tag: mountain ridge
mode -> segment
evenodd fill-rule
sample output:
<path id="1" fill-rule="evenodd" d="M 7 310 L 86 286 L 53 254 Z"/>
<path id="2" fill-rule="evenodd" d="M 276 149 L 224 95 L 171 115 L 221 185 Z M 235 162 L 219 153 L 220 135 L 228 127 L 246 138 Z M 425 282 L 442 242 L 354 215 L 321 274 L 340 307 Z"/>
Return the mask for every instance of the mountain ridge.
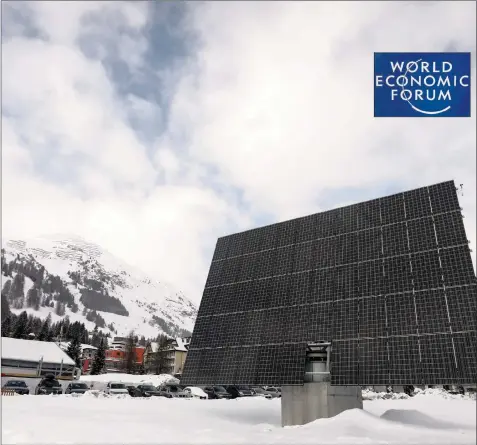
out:
<path id="1" fill-rule="evenodd" d="M 174 290 L 171 286 L 150 278 L 139 270 L 116 257 L 100 246 L 75 235 L 58 234 L 26 239 L 2 239 L 2 294 L 7 293 L 12 312 L 18 313 L 23 310 L 45 319 L 50 312 L 53 316 L 62 317 L 67 314 L 71 320 L 84 322 L 90 330 L 96 325 L 104 331 L 110 331 L 114 334 L 125 335 L 134 330 L 136 334 L 155 338 L 160 332 L 173 336 L 185 336 L 192 332 L 198 307 L 181 292 Z M 26 278 L 15 278 L 18 273 Z"/>

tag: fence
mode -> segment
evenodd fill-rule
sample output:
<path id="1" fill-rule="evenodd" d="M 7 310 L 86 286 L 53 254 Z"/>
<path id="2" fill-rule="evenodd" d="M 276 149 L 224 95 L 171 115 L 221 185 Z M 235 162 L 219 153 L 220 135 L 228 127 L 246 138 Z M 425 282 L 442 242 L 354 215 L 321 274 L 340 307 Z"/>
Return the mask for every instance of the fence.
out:
<path id="1" fill-rule="evenodd" d="M 14 390 L 10 389 L 1 388 L 1 395 L 4 396 L 14 396 L 18 395 Z"/>

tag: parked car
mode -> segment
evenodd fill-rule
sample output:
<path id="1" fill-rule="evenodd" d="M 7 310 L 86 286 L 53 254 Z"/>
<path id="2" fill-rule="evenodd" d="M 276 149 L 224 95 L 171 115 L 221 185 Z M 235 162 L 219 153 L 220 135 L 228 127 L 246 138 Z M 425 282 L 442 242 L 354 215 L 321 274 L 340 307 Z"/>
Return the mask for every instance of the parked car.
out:
<path id="1" fill-rule="evenodd" d="M 113 395 L 128 394 L 129 396 L 129 392 L 124 383 L 118 382 L 109 382 L 106 387 L 105 393 Z"/>
<path id="2" fill-rule="evenodd" d="M 264 397 L 268 399 L 271 399 L 276 397 L 278 396 L 273 395 L 263 388 L 261 387 L 253 387 L 254 392 L 255 390 L 256 395 L 260 397 Z"/>
<path id="3" fill-rule="evenodd" d="M 22 380 L 9 380 L 3 385 L 2 389 L 6 389 L 10 390 L 15 391 L 15 393 L 22 395 L 28 395 L 29 393 L 29 389 L 26 383 Z"/>
<path id="4" fill-rule="evenodd" d="M 160 394 L 158 395 L 168 398 L 191 398 L 191 394 L 188 392 L 183 390 L 185 388 L 179 385 L 175 385 L 167 384 L 169 385 L 164 385 L 157 388 Z"/>
<path id="5" fill-rule="evenodd" d="M 136 387 L 140 394 L 139 397 L 144 397 L 161 396 L 161 392 L 156 389 L 152 384 L 141 384 Z"/>
<path id="6" fill-rule="evenodd" d="M 207 394 L 209 399 L 231 399 L 232 395 L 226 391 L 226 389 L 222 386 L 207 386 L 203 388 L 204 392 Z"/>
<path id="7" fill-rule="evenodd" d="M 36 388 L 35 393 L 37 395 L 60 394 L 64 393 L 63 392 L 61 385 L 57 379 L 53 375 L 49 374 L 42 379 Z"/>
<path id="8" fill-rule="evenodd" d="M 131 397 L 141 397 L 141 391 L 136 388 L 136 386 L 132 385 L 126 385 L 126 388 L 128 392 Z"/>
<path id="9" fill-rule="evenodd" d="M 187 387 L 183 389 L 185 390 L 183 391 L 190 393 L 190 394 L 192 398 L 203 399 L 208 399 L 208 397 L 207 393 L 203 391 L 204 390 L 198 387 Z"/>
<path id="10" fill-rule="evenodd" d="M 65 391 L 65 394 L 83 394 L 90 389 L 86 383 L 82 382 L 75 382 L 73 383 L 69 383 Z"/>
<path id="11" fill-rule="evenodd" d="M 268 386 L 267 387 L 263 387 L 268 393 L 272 395 L 272 397 L 281 397 L 281 388 L 274 387 Z"/>
<path id="12" fill-rule="evenodd" d="M 239 386 L 231 385 L 233 386 L 228 386 L 226 387 L 226 391 L 230 394 L 231 394 L 232 398 L 243 397 L 248 397 L 253 396 L 256 394 L 255 393 L 250 387 L 242 385 L 237 385 Z"/>

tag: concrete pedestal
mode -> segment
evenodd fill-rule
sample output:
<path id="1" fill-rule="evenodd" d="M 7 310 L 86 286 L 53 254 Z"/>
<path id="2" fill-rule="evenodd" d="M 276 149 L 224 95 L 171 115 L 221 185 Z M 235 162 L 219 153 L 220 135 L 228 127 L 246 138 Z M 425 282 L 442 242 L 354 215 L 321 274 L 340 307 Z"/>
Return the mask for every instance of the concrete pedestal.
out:
<path id="1" fill-rule="evenodd" d="M 361 391 L 361 387 L 357 386 L 331 386 L 329 382 L 314 383 L 306 383 L 302 386 L 282 386 L 281 409 L 282 426 L 303 425 L 320 418 L 327 418 L 332 417 L 346 410 L 356 408 L 363 409 L 363 404 Z"/>

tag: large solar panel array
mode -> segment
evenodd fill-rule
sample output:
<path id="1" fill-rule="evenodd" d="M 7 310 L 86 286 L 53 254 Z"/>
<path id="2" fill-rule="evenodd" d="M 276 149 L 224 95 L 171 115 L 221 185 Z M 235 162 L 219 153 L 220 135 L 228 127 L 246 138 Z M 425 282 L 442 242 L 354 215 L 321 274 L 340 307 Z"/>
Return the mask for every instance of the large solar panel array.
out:
<path id="1" fill-rule="evenodd" d="M 477 323 L 477 285 L 454 182 L 450 181 L 220 238 L 217 243 L 196 322 L 182 380 L 183 384 L 248 384 L 281 385 L 303 384 L 306 343 L 332 340 L 331 379 L 333 385 L 428 384 L 472 383 L 477 381 L 476 337 Z"/>

